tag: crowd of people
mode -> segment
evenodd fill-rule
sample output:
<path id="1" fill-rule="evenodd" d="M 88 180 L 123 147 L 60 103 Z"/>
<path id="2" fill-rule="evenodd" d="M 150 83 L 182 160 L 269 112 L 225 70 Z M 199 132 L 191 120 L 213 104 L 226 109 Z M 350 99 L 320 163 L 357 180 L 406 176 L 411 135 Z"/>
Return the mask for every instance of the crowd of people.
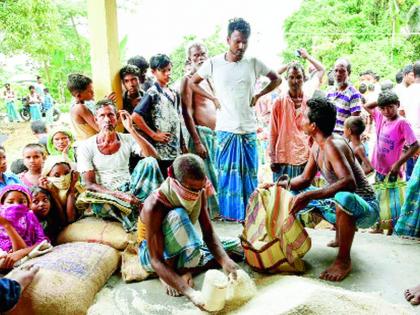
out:
<path id="1" fill-rule="evenodd" d="M 339 247 L 336 259 L 319 277 L 331 281 L 342 281 L 351 271 L 351 246 L 357 228 L 372 228 L 380 231 L 380 206 L 371 182 L 408 181 L 405 200 L 393 232 L 398 235 L 420 237 L 420 165 L 418 161 L 420 134 L 420 60 L 406 66 L 398 76 L 396 88 L 391 82 L 383 82 L 370 70 L 361 74 L 358 89 L 350 82 L 351 62 L 339 57 L 327 77 L 334 82 L 323 89 L 325 67 L 303 48 L 298 50 L 299 58 L 275 71 L 256 58 L 245 56 L 251 29 L 248 21 L 239 18 L 229 21 L 226 53 L 209 58 L 203 43 L 194 42 L 186 50 L 188 69 L 177 91 L 169 85 L 173 62 L 164 54 L 153 55 L 149 63 L 141 56 L 132 57 L 119 73 L 123 88 L 123 109 L 117 110 L 115 104 L 116 96 L 113 92 L 105 99 L 94 102 L 93 81 L 83 74 L 69 74 L 67 86 L 74 99 L 70 110 L 72 133 L 63 127 L 48 131 L 41 121 L 32 122 L 32 129 L 41 142 L 24 145 L 22 161 L 13 163 L 16 174 L 7 172 L 6 151 L 0 146 L 0 258 L 0 270 L 8 270 L 42 240 L 48 239 L 53 243 L 61 230 L 88 212 L 104 219 L 117 220 L 128 233 L 137 230 L 139 263 L 147 272 L 156 273 L 170 295 L 184 295 L 200 308 L 204 302 L 193 287 L 192 274 L 218 264 L 235 278 L 238 265 L 234 262 L 241 257 L 238 239 L 219 238 L 212 225 L 212 220 L 221 219 L 243 222 L 249 198 L 258 186 L 259 152 L 269 160 L 274 184 L 290 189 L 295 196 L 290 213 L 309 226 L 323 219 L 335 226 L 336 238 L 328 246 Z M 420 304 L 420 286 L 406 291 L 405 296 L 413 304 Z M 37 94 L 31 89 L 30 104 L 38 104 Z M 308 75 L 302 63 L 302 59 L 310 63 Z M 194 226 L 197 221 L 203 232 L 203 239 Z M 125 132 L 116 131 L 119 121 L 124 126 Z M 316 178 L 323 178 L 324 184 L 315 186 Z M 36 117 L 36 106 L 32 105 L 31 116 Z M 154 79 L 145 76 L 149 67 Z M 1 290 L 11 286 L 1 281 Z M 5 98 L 13 99 L 9 88 Z M 257 90 L 258 82 L 267 82 Z M 88 204 L 88 210 L 79 206 Z M 374 143 L 373 153 L 369 144 Z"/>
<path id="2" fill-rule="evenodd" d="M 21 99 L 23 106 L 29 106 L 29 119 L 32 121 L 37 121 L 42 120 L 44 115 L 47 123 L 52 125 L 53 121 L 54 105 L 55 102 L 49 91 L 42 82 L 42 78 L 40 76 L 36 76 L 36 83 L 32 84 L 28 86 L 29 94 Z M 18 110 L 17 104 L 18 100 L 17 96 L 10 83 L 5 83 L 4 86 L 1 97 L 3 99 L 5 104 L 7 117 L 9 122 L 21 122 L 23 117 L 21 115 Z"/>

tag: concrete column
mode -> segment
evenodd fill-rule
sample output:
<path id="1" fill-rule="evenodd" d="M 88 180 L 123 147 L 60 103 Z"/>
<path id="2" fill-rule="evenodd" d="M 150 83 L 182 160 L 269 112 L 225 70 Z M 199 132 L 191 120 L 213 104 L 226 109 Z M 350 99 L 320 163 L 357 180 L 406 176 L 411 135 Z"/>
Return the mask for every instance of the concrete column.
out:
<path id="1" fill-rule="evenodd" d="M 119 76 L 120 63 L 117 14 L 116 0 L 87 0 L 88 12 L 88 20 L 90 37 L 91 51 L 91 55 L 92 77 L 95 95 L 95 100 L 100 100 L 113 91 L 117 93 L 117 105 L 118 109 L 122 109 L 122 99 L 121 82 Z"/>

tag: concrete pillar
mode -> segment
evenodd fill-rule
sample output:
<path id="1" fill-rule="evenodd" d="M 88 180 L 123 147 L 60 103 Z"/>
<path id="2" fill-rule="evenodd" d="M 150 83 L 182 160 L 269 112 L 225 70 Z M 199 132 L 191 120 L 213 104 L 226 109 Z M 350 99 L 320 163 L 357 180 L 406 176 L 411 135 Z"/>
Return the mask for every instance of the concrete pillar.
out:
<path id="1" fill-rule="evenodd" d="M 91 51 L 91 57 L 92 77 L 95 95 L 95 100 L 100 100 L 113 91 L 117 94 L 117 105 L 118 109 L 122 109 L 122 99 L 121 82 L 119 76 L 120 63 L 117 14 L 116 0 L 87 0 L 88 12 L 88 20 L 90 37 Z"/>

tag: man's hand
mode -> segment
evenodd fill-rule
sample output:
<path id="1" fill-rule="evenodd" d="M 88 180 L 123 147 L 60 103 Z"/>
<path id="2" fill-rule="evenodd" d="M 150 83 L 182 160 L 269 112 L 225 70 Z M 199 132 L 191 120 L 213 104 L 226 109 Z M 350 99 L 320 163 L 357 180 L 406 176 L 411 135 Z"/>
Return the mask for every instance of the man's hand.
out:
<path id="1" fill-rule="evenodd" d="M 205 311 L 204 305 L 205 307 L 205 301 L 203 297 L 201 292 L 190 288 L 186 293 L 185 291 L 185 296 L 197 307 L 201 310 L 204 311 Z"/>
<path id="2" fill-rule="evenodd" d="M 133 125 L 131 115 L 125 110 L 119 110 L 118 113 L 120 117 L 122 123 L 124 127 L 127 131 L 129 131 L 133 129 Z"/>
<path id="3" fill-rule="evenodd" d="M 38 181 L 39 186 L 44 189 L 50 192 L 52 192 L 53 189 L 54 191 L 54 186 L 52 185 L 51 184 L 47 178 L 48 177 L 40 177 Z"/>
<path id="4" fill-rule="evenodd" d="M 292 206 L 289 212 L 290 214 L 294 215 L 299 211 L 305 208 L 309 202 L 309 199 L 305 193 L 300 193 L 293 198 L 293 201 Z"/>
<path id="5" fill-rule="evenodd" d="M 141 202 L 137 197 L 132 194 L 120 192 L 117 192 L 113 194 L 118 198 L 128 203 L 132 206 L 138 208 L 141 206 Z"/>
<path id="6" fill-rule="evenodd" d="M 170 133 L 157 131 L 152 137 L 152 138 L 154 141 L 163 143 L 167 143 L 169 142 L 171 138 L 171 134 Z"/>
<path id="7" fill-rule="evenodd" d="M 260 97 L 260 96 L 261 95 L 257 94 L 252 97 L 250 107 L 254 107 L 255 106 L 257 102 Z"/>
<path id="8" fill-rule="evenodd" d="M 207 159 L 208 155 L 208 153 L 206 149 L 202 143 L 200 142 L 196 143 L 194 143 L 195 149 L 196 150 L 196 154 L 200 156 L 203 159 Z"/>
<path id="9" fill-rule="evenodd" d="M 218 99 L 217 98 L 213 98 L 212 100 L 215 105 L 216 109 L 219 110 L 221 109 L 221 105 Z"/>
<path id="10" fill-rule="evenodd" d="M 398 162 L 397 162 L 393 164 L 390 171 L 389 177 L 391 181 L 395 181 L 398 177 L 400 170 L 400 166 Z"/>
<path id="11" fill-rule="evenodd" d="M 307 53 L 306 49 L 302 48 L 299 49 L 300 54 L 303 59 L 307 59 L 309 56 L 308 51 Z"/>
<path id="12" fill-rule="evenodd" d="M 116 103 L 117 100 L 117 96 L 115 92 L 111 92 L 108 96 L 105 96 L 105 98 L 110 100 L 115 103 Z"/>
<path id="13" fill-rule="evenodd" d="M 234 280 L 238 279 L 237 278 L 237 271 L 239 268 L 239 266 L 229 257 L 227 255 L 222 263 L 222 267 L 225 273 L 229 276 Z"/>

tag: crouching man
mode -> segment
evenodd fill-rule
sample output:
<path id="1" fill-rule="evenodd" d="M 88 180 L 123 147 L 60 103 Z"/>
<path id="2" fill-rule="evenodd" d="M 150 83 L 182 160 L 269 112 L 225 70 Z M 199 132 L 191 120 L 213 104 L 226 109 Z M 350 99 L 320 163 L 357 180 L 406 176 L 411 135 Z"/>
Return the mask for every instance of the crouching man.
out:
<path id="1" fill-rule="evenodd" d="M 292 179 L 290 183 L 290 188 L 296 195 L 290 213 L 301 215 L 310 213 L 319 215 L 332 224 L 336 225 L 336 240 L 330 243 L 329 246 L 338 247 L 338 254 L 336 260 L 321 274 L 320 279 L 332 281 L 342 281 L 350 272 L 352 267 L 350 253 L 356 227 L 363 228 L 371 227 L 379 218 L 379 206 L 373 189 L 368 182 L 364 173 L 354 153 L 345 139 L 333 133 L 336 122 L 336 108 L 331 102 L 324 98 L 312 98 L 307 103 L 308 108 L 305 112 L 302 121 L 302 130 L 312 138 L 314 142 L 309 159 L 302 174 Z M 309 186 L 318 171 L 319 170 L 329 184 L 319 190 Z M 288 186 L 286 181 L 282 181 L 278 184 L 284 187 Z"/>
<path id="2" fill-rule="evenodd" d="M 196 306 L 202 308 L 204 305 L 199 292 L 193 289 L 192 274 L 220 265 L 226 273 L 236 278 L 237 265 L 228 255 L 225 251 L 232 251 L 238 248 L 240 239 L 226 239 L 221 242 L 217 236 L 210 221 L 207 203 L 207 197 L 214 193 L 214 189 L 206 176 L 204 161 L 195 154 L 186 154 L 176 158 L 169 172 L 168 177 L 159 188 L 145 200 L 144 206 L 140 213 L 138 231 L 140 244 L 139 251 L 139 257 L 141 265 L 146 271 L 157 274 L 165 287 L 168 294 L 173 296 L 184 295 L 190 299 Z M 193 225 L 198 221 L 203 232 L 203 240 Z"/>

